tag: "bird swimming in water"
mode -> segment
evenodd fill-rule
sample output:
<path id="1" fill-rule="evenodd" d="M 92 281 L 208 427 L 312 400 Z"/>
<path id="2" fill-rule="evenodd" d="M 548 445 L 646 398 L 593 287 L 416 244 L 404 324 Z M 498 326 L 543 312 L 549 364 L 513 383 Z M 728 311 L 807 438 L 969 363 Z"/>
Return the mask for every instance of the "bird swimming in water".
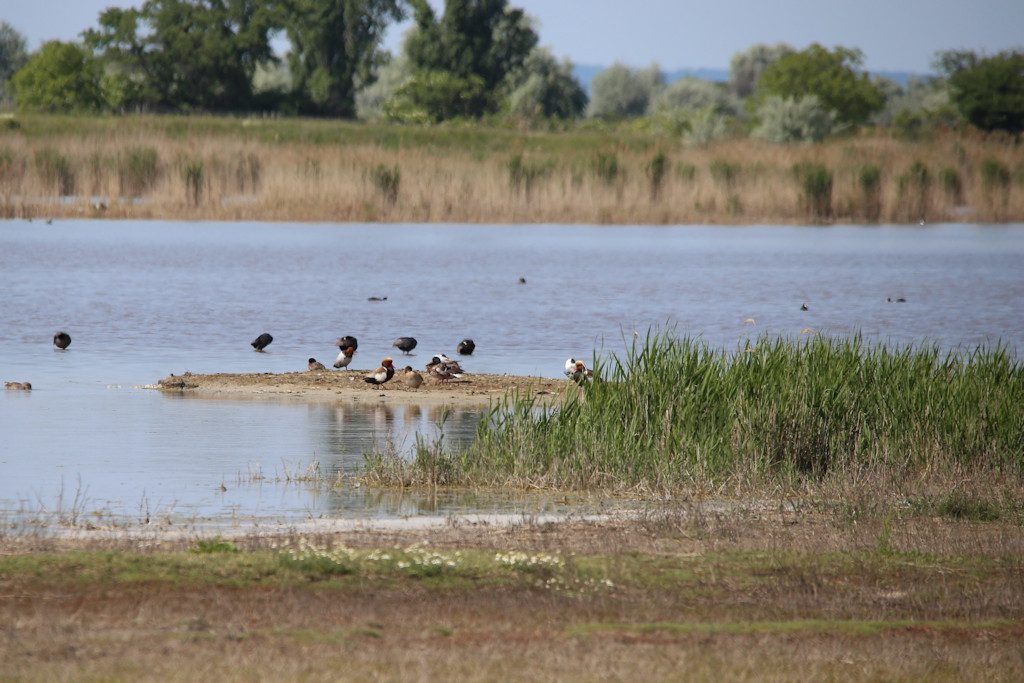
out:
<path id="1" fill-rule="evenodd" d="M 272 343 L 273 337 L 268 333 L 261 333 L 255 340 L 251 342 L 251 345 L 256 351 L 261 352 Z"/>
<path id="2" fill-rule="evenodd" d="M 27 382 L 5 382 L 4 386 L 6 390 L 13 390 L 30 391 L 32 387 L 31 383 Z"/>
<path id="3" fill-rule="evenodd" d="M 421 386 L 424 380 L 421 374 L 416 371 L 410 366 L 405 366 L 402 378 L 403 383 L 411 388 L 417 388 Z"/>
<path id="4" fill-rule="evenodd" d="M 407 355 L 417 346 L 417 340 L 412 337 L 399 337 L 393 341 L 392 346 L 400 350 Z"/>
<path id="5" fill-rule="evenodd" d="M 67 349 L 71 342 L 71 337 L 65 331 L 60 331 L 53 335 L 53 343 L 55 347 L 62 350 Z"/>
<path id="6" fill-rule="evenodd" d="M 339 353 L 333 365 L 334 368 L 339 369 L 347 367 L 351 362 L 355 351 L 355 347 L 344 347 Z"/>
<path id="7" fill-rule="evenodd" d="M 906 299 L 902 297 L 899 297 L 895 299 L 890 298 L 892 297 L 887 297 L 887 302 L 892 303 L 892 302 L 901 303 L 905 303 Z"/>
<path id="8" fill-rule="evenodd" d="M 326 367 L 322 363 L 318 362 L 314 357 L 309 357 L 307 367 L 308 371 L 326 371 Z"/>
<path id="9" fill-rule="evenodd" d="M 518 282 L 518 284 L 524 285 L 527 284 L 527 281 L 525 277 L 519 277 Z"/>
<path id="10" fill-rule="evenodd" d="M 800 309 L 802 311 L 807 311 L 809 310 L 807 305 L 806 303 L 802 303 Z"/>
<path id="11" fill-rule="evenodd" d="M 467 338 L 460 341 L 457 346 L 457 352 L 461 355 L 472 355 L 475 350 L 475 342 L 471 339 Z"/>
<path id="12" fill-rule="evenodd" d="M 388 297 L 386 296 L 382 297 L 374 296 L 370 296 L 367 300 L 371 302 L 380 302 L 387 301 Z"/>
<path id="13" fill-rule="evenodd" d="M 393 366 L 393 360 L 389 357 L 385 357 L 382 361 L 381 366 L 374 371 L 363 378 L 365 382 L 376 385 L 382 385 L 394 377 L 395 370 Z"/>

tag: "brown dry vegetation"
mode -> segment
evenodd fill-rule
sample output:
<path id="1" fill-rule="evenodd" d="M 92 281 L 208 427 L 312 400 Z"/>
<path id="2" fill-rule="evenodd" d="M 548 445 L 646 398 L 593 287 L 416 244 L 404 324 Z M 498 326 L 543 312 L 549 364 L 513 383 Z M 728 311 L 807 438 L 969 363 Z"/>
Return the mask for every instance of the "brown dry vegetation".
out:
<path id="1" fill-rule="evenodd" d="M 891 507 L 853 516 L 850 510 L 719 507 L 680 503 L 616 522 L 580 522 L 498 528 L 455 526 L 432 532 L 365 531 L 306 539 L 322 548 L 344 546 L 366 558 L 372 549 L 396 549 L 427 541 L 435 553 L 463 552 L 463 567 L 433 576 L 413 576 L 368 560 L 349 574 L 333 574 L 281 562 L 273 545 L 298 543 L 297 538 L 251 538 L 205 548 L 229 551 L 197 554 L 198 544 L 178 541 L 144 545 L 129 540 L 88 543 L 38 538 L 5 538 L 0 559 L 0 656 L 5 680 L 108 679 L 498 680 L 838 679 L 1019 680 L 1024 674 L 1024 537 L 1019 518 L 987 522 L 952 520 Z M 512 551 L 561 556 L 565 568 L 549 574 L 494 568 L 494 553 Z"/>
<path id="2" fill-rule="evenodd" d="M 901 141 L 876 131 L 814 145 L 779 146 L 745 139 L 721 142 L 702 148 L 686 148 L 679 140 L 623 127 L 540 132 L 471 125 L 423 128 L 324 121 L 151 117 L 89 118 L 25 116 L 0 125 L 0 214 L 10 217 L 95 217 L 254 220 L 510 223 L 608 223 L 625 224 L 994 221 L 1024 221 L 1024 154 L 1015 142 L 1002 136 L 950 132 L 925 141 Z M 832 173 L 831 193 L 812 216 L 793 167 L 818 163 Z M 652 187 L 650 164 L 659 151 L 667 156 L 661 188 Z M 878 167 L 877 186 L 861 180 L 866 167 Z M 910 171 L 916 162 L 927 171 L 923 180 Z"/>

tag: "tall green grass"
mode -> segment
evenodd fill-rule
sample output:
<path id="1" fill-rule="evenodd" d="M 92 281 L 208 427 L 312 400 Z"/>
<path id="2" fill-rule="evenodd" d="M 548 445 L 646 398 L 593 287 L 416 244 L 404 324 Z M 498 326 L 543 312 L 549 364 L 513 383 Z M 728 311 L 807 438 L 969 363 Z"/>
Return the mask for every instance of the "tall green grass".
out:
<path id="1" fill-rule="evenodd" d="M 595 379 L 554 409 L 541 408 L 528 399 L 509 399 L 494 408 L 481 423 L 475 443 L 465 452 L 451 454 L 446 478 L 449 483 L 480 484 L 516 483 L 561 488 L 671 488 L 736 481 L 784 483 L 866 471 L 884 471 L 898 478 L 916 473 L 981 468 L 1018 473 L 1024 469 L 1024 369 L 1003 347 L 948 354 L 931 345 L 898 348 L 865 344 L 859 337 L 840 339 L 817 337 L 801 342 L 763 337 L 729 354 L 692 339 L 660 333 L 635 342 L 623 355 L 595 360 Z"/>

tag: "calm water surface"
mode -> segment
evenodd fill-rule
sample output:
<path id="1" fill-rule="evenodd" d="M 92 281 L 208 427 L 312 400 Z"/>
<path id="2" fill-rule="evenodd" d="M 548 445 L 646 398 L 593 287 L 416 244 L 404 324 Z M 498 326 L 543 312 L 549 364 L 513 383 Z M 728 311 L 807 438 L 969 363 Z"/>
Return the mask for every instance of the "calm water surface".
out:
<path id="1" fill-rule="evenodd" d="M 436 351 L 451 353 L 461 337 L 475 338 L 479 351 L 465 364 L 468 370 L 557 376 L 566 356 L 590 356 L 593 348 L 621 349 L 623 335 L 668 322 L 717 346 L 733 347 L 739 340 L 762 333 L 798 336 L 806 328 L 839 335 L 854 332 L 900 344 L 928 339 L 947 347 L 1003 342 L 1015 349 L 1024 348 L 1024 226 L 830 227 L 596 227 L 307 225 L 137 222 L 0 221 L 0 380 L 32 381 L 32 393 L 0 393 L 0 511 L 53 509 L 63 491 L 65 507 L 77 491 L 88 500 L 84 507 L 129 516 L 152 512 L 201 517 L 254 516 L 288 519 L 326 515 L 398 515 L 478 509 L 512 511 L 557 508 L 549 500 L 462 496 L 428 500 L 287 481 L 315 462 L 325 474 L 357 471 L 366 450 L 386 442 L 408 449 L 418 431 L 432 435 L 437 409 L 330 403 L 203 399 L 167 396 L 140 387 L 172 372 L 242 372 L 302 370 L 309 355 L 332 362 L 335 337 L 351 333 L 361 340 L 355 366 L 375 368 L 397 335 L 413 335 L 421 342 L 410 363 L 419 367 Z M 477 414 L 463 409 L 451 415 L 445 430 L 447 439 L 466 443 L 475 429 Z M 253 353 L 247 343 L 264 330 L 276 337 L 266 354 Z M 60 328 L 74 337 L 68 352 L 55 351 L 49 339 Z"/>

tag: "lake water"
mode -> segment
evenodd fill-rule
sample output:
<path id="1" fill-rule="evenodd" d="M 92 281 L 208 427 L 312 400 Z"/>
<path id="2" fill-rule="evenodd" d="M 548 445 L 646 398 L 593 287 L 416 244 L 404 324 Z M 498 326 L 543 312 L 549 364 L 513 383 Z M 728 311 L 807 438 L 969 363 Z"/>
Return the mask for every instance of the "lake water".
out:
<path id="1" fill-rule="evenodd" d="M 947 347 L 1003 343 L 1020 350 L 1024 341 L 1024 226 L 828 227 L 625 227 L 301 225 L 36 220 L 0 222 L 0 380 L 32 381 L 33 392 L 0 392 L 0 510 L 12 514 L 71 507 L 78 493 L 78 509 L 137 519 L 152 515 L 220 520 L 245 516 L 281 520 L 348 515 L 390 516 L 459 511 L 542 511 L 565 505 L 561 498 L 452 495 L 436 499 L 294 481 L 315 462 L 323 475 L 357 471 L 367 449 L 386 444 L 408 449 L 418 431 L 430 435 L 441 413 L 435 408 L 260 400 L 219 400 L 166 395 L 142 387 L 172 372 L 245 372 L 302 370 L 311 355 L 329 364 L 337 352 L 331 342 L 345 333 L 359 337 L 355 367 L 375 367 L 400 334 L 419 338 L 418 354 L 408 361 L 421 367 L 432 352 L 452 353 L 459 338 L 473 337 L 479 350 L 464 366 L 471 371 L 559 376 L 565 358 L 621 348 L 623 336 L 665 323 L 728 349 L 743 339 L 765 333 L 798 337 L 805 328 L 837 335 L 855 333 L 895 343 L 932 341 Z M 448 418 L 446 439 L 464 444 L 476 429 L 477 412 L 461 409 Z M 264 330 L 275 336 L 266 353 L 254 353 L 248 343 Z M 74 341 L 65 353 L 52 349 L 52 334 L 67 329 Z"/>

